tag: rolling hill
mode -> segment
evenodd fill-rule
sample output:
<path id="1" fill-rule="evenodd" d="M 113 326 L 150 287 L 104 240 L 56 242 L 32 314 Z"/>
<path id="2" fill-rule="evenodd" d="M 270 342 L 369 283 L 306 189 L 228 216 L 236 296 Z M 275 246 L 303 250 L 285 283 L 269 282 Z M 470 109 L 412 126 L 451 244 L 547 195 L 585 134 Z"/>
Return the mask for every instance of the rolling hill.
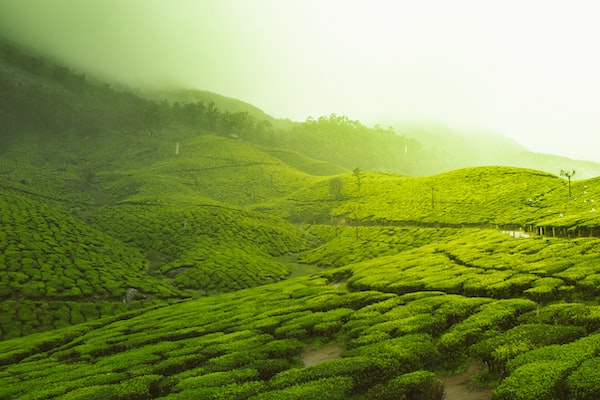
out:
<path id="1" fill-rule="evenodd" d="M 286 132 L 263 126 L 243 110 L 222 110 L 197 98 L 177 106 L 120 91 L 4 45 L 0 84 L 16 97 L 0 96 L 2 143 L 0 160 L 0 398 L 13 399 L 386 399 L 411 398 L 442 400 L 444 389 L 440 376 L 460 371 L 474 361 L 484 366 L 475 383 L 493 387 L 492 399 L 596 399 L 600 393 L 597 371 L 600 351 L 600 266 L 597 261 L 600 222 L 595 206 L 599 194 L 597 177 L 569 182 L 548 171 L 504 166 L 472 166 L 429 175 L 398 173 L 355 164 L 362 152 L 394 142 L 408 148 L 398 165 L 418 170 L 418 160 L 430 153 L 416 140 L 336 116 L 309 121 Z M 328 353 L 318 364 L 308 363 L 308 351 Z M 322 137 L 306 145 L 302 139 Z"/>

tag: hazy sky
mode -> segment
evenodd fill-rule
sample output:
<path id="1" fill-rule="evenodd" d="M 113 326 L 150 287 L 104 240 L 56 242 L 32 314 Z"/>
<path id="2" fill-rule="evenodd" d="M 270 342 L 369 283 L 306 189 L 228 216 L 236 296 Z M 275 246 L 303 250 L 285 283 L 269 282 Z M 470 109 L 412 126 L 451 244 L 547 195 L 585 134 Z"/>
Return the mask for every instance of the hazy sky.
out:
<path id="1" fill-rule="evenodd" d="M 302 121 L 308 117 L 338 113 L 369 124 L 421 119 L 457 124 L 481 126 L 505 134 L 532 150 L 600 161 L 600 2 L 593 0 L 267 0 L 0 0 L 0 33 L 58 55 L 61 59 L 134 85 L 172 83 L 208 90 L 250 102 L 272 115 Z"/>

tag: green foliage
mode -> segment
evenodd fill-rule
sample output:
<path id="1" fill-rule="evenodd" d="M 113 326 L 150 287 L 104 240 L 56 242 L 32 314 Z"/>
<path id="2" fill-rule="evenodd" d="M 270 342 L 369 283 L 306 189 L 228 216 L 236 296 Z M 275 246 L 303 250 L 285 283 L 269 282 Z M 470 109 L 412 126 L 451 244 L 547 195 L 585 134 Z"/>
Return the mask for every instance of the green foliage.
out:
<path id="1" fill-rule="evenodd" d="M 280 389 L 310 381 L 314 381 L 319 379 L 338 376 L 348 376 L 352 378 L 355 384 L 355 391 L 363 391 L 373 385 L 383 380 L 385 376 L 385 366 L 375 358 L 357 356 L 338 359 L 305 368 L 296 368 L 281 372 L 273 377 L 269 382 L 272 387 Z"/>
<path id="2" fill-rule="evenodd" d="M 565 202 L 564 183 L 555 176 L 533 170 L 499 167 L 469 168 L 426 177 L 362 171 L 392 164 L 408 172 L 421 153 L 417 143 L 378 127 L 372 128 L 336 115 L 299 123 L 289 132 L 278 132 L 245 113 L 222 111 L 209 102 L 161 103 L 93 84 L 69 70 L 24 55 L 9 46 L 0 46 L 3 63 L 0 90 L 10 102 L 0 102 L 0 114 L 7 117 L 1 126 L 0 177 L 0 397 L 31 399 L 62 398 L 183 399 L 442 398 L 441 385 L 430 370 L 449 369 L 469 356 L 479 358 L 504 379 L 494 394 L 494 399 L 585 399 L 598 397 L 593 371 L 597 370 L 600 278 L 597 254 L 600 217 L 593 212 L 599 179 L 572 183 L 572 197 Z M 344 349 L 341 358 L 302 368 L 305 346 L 314 342 L 333 343 Z M 304 263 L 314 275 L 290 278 L 284 260 Z M 128 288 L 138 289 L 138 299 L 122 303 Z M 252 145 L 248 140 L 288 147 L 275 150 Z M 343 167 L 318 161 L 323 156 Z M 519 237 L 525 231 L 545 236 Z"/>
<path id="3" fill-rule="evenodd" d="M 576 374 L 569 382 L 567 378 L 582 363 L 595 357 L 600 349 L 600 335 L 593 334 L 566 344 L 545 346 L 522 354 L 509 361 L 508 369 L 511 373 L 494 392 L 492 399 L 531 399 L 536 398 L 561 399 L 566 398 L 568 391 L 568 382 L 572 383 L 574 392 L 578 384 L 584 385 L 585 378 Z"/>
<path id="4" fill-rule="evenodd" d="M 316 400 L 325 399 L 340 400 L 347 399 L 351 391 L 354 384 L 352 378 L 346 377 L 330 377 L 304 383 L 278 390 L 272 390 L 256 396 L 250 397 L 251 400 Z"/>
<path id="5" fill-rule="evenodd" d="M 510 329 L 505 332 L 483 340 L 472 346 L 471 351 L 472 354 L 486 363 L 488 367 L 489 371 L 495 372 L 501 375 L 505 374 L 507 362 L 519 355 L 533 349 L 553 344 L 560 344 L 569 342 L 585 335 L 585 330 L 580 327 L 558 325 L 538 324 L 523 324 Z"/>
<path id="6" fill-rule="evenodd" d="M 418 333 L 389 339 L 385 341 L 368 344 L 348 350 L 345 354 L 347 356 L 365 356 L 374 357 L 380 363 L 385 366 L 385 373 L 378 375 L 382 378 L 390 378 L 393 376 L 438 365 L 440 358 L 439 354 L 430 335 L 422 333 Z"/>
<path id="7" fill-rule="evenodd" d="M 404 374 L 392 379 L 387 383 L 374 386 L 368 393 L 368 398 L 375 400 L 394 400 L 403 398 L 410 399 L 433 400 L 442 400 L 444 397 L 444 387 L 441 381 L 439 381 L 434 373 L 427 371 L 416 371 L 410 373 Z"/>
<path id="8" fill-rule="evenodd" d="M 564 398 L 562 394 L 563 390 L 564 380 L 572 367 L 570 363 L 566 362 L 565 361 L 539 361 L 530 363 L 520 368 L 508 377 L 504 379 L 501 385 L 492 393 L 492 400 L 530 400 L 539 399 L 558 400 Z"/>
<path id="9" fill-rule="evenodd" d="M 568 399 L 579 400 L 590 400 L 599 398 L 600 394 L 600 376 L 598 372 L 600 368 L 600 358 L 595 357 L 585 361 L 569 376 L 567 381 L 568 395 Z"/>
<path id="10" fill-rule="evenodd" d="M 513 299 L 509 300 L 501 300 L 482 305 L 478 311 L 463 321 L 453 326 L 440 337 L 439 342 L 440 349 L 447 361 L 464 356 L 468 348 L 482 339 L 493 329 L 505 329 L 513 326 L 516 322 L 516 317 L 523 312 L 531 310 L 535 307 L 535 303 L 528 300 L 520 299 Z"/>

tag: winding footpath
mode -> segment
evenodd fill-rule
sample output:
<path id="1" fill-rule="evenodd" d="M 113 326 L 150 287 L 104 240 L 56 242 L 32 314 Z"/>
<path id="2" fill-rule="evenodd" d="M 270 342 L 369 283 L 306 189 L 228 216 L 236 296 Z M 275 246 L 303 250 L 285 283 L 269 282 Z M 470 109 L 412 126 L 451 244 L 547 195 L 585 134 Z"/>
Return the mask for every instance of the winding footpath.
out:
<path id="1" fill-rule="evenodd" d="M 490 400 L 492 391 L 491 389 L 478 387 L 474 385 L 470 382 L 470 378 L 476 375 L 485 368 L 475 361 L 472 361 L 464 372 L 458 375 L 444 376 L 437 376 L 443 382 L 445 389 L 445 400 Z"/>

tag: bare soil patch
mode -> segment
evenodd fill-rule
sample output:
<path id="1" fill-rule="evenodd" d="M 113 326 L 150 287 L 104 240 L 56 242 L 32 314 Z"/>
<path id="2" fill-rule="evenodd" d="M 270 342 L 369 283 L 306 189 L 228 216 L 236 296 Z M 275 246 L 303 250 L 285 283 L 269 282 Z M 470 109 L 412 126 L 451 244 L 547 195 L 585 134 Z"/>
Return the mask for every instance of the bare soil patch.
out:
<path id="1" fill-rule="evenodd" d="M 317 348 L 311 345 L 302 353 L 301 358 L 303 362 L 305 367 L 322 363 L 324 362 L 341 358 L 341 355 L 343 351 L 343 347 L 337 344 L 332 344 Z"/>
<path id="2" fill-rule="evenodd" d="M 490 400 L 492 391 L 492 389 L 479 387 L 470 382 L 470 378 L 477 374 L 485 369 L 483 365 L 475 361 L 471 361 L 471 362 L 465 371 L 460 374 L 448 376 L 437 376 L 443 382 L 445 389 L 445 400 Z"/>

